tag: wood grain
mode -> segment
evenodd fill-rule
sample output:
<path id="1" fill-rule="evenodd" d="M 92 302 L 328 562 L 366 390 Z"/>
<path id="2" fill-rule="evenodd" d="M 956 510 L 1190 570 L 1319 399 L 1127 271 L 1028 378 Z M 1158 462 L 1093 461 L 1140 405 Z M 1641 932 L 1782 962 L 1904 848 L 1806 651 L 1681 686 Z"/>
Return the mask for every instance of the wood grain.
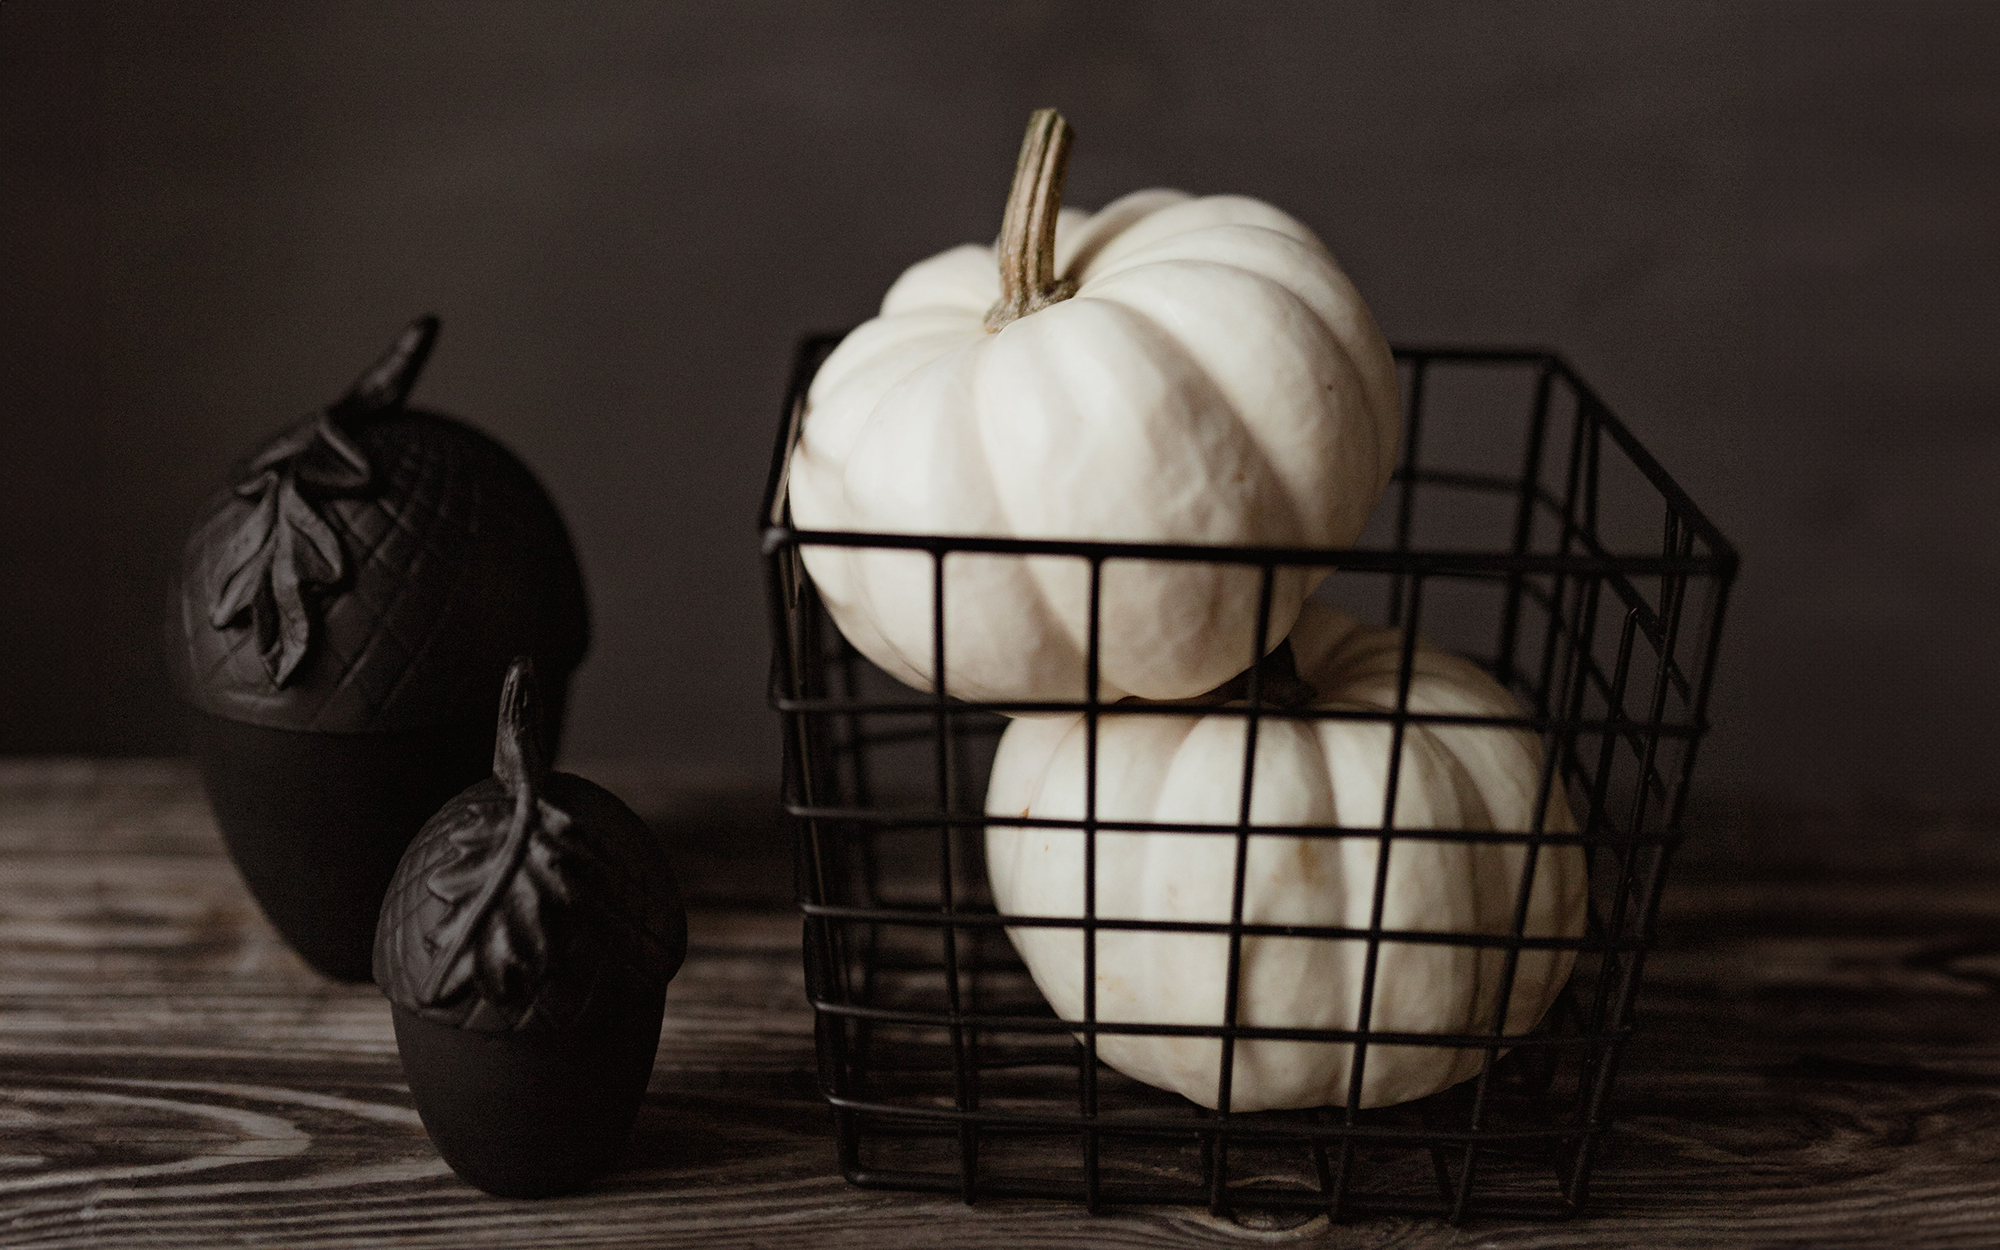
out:
<path id="1" fill-rule="evenodd" d="M 1232 1246 L 1275 1243 L 1338 1247 L 1827 1246 L 1989 1247 L 2000 1243 L 2000 878 L 1987 858 L 1852 868 L 1837 874 L 1704 862 L 1674 885 L 1617 1101 L 1622 1123 L 1597 1170 L 1589 1217 L 1563 1225 L 1371 1220 L 1331 1227 L 1323 1217 L 1244 1215 L 1239 1221 L 1183 1209 L 1126 1210 L 1095 1217 L 1059 1203 L 994 1200 L 971 1208 L 950 1199 L 856 1190 L 835 1175 L 828 1117 L 816 1097 L 794 915 L 762 901 L 789 889 L 777 835 L 739 818 L 732 848 L 687 854 L 698 896 L 689 963 L 675 983 L 651 1088 L 624 1167 L 584 1196 L 538 1202 L 497 1201 L 461 1184 L 434 1155 L 401 1080 L 386 1006 L 373 988 L 328 985 L 304 968 L 264 924 L 224 858 L 188 769 L 175 763 L 0 761 L 0 1247 L 347 1246 Z M 699 824 L 699 810 L 682 805 L 678 837 Z"/>

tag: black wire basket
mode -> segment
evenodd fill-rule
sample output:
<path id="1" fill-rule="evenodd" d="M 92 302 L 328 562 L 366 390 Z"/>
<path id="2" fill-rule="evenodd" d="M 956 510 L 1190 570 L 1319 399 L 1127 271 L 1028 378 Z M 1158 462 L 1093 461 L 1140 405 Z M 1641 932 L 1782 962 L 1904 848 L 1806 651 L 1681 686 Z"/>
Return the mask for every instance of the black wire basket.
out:
<path id="1" fill-rule="evenodd" d="M 784 805 L 796 827 L 807 990 L 815 1013 L 819 1085 L 833 1112 L 840 1169 L 857 1186 L 1105 1204 L 1161 1203 L 1367 1215 L 1570 1217 L 1584 1206 L 1670 856 L 1678 841 L 1736 555 L 1727 541 L 1562 358 L 1542 350 L 1397 349 L 1405 409 L 1399 469 L 1368 531 L 1352 550 L 1288 550 L 799 531 L 791 525 L 785 483 L 809 381 L 840 335 L 801 342 L 761 514 L 774 640 L 771 698 L 785 724 Z M 1107 560 L 1200 561 L 1262 569 L 1261 623 L 1269 617 L 1274 569 L 1337 567 L 1314 597 L 1401 632 L 1399 702 L 1385 715 L 1391 745 L 1384 821 L 1368 826 L 1257 826 L 1244 794 L 1235 826 L 1113 824 L 1118 832 L 1206 833 L 1236 840 L 1235 907 L 1227 923 L 1179 924 L 1098 917 L 1094 874 L 1075 917 L 1004 917 L 994 909 L 982 848 L 986 781 L 1005 718 L 995 706 L 909 690 L 863 660 L 834 627 L 803 566 L 802 549 L 819 543 L 927 553 L 940 586 L 948 556 L 1071 557 L 1091 570 L 1090 688 L 1094 690 L 1101 575 Z M 1458 717 L 1539 736 L 1542 804 L 1559 787 L 1575 829 L 1394 829 L 1398 750 L 1407 726 L 1450 718 L 1412 712 L 1407 697 L 1418 633 L 1476 662 L 1520 703 L 1516 718 Z M 1097 1020 L 1059 1018 L 1043 999 L 1006 935 L 1023 921 L 1081 932 L 1085 966 L 1110 931 L 1201 931 L 1227 940 L 1229 993 L 1219 1023 L 1171 1026 Z M 1412 940 L 1501 952 L 1503 1004 L 1524 950 L 1574 951 L 1574 972 L 1534 1029 L 1508 1033 L 1505 1015 L 1481 1032 L 1407 1034 L 1369 1026 L 1372 980 L 1383 947 Z M 1418 841 L 1526 847 L 1511 931 L 1409 933 L 1384 926 L 1382 896 L 1393 853 Z M 1246 923 L 1242 874 L 1253 841 L 1280 836 L 1368 840 L 1376 846 L 1374 912 L 1341 928 Z M 1362 944 L 1367 972 L 1353 1029 L 1252 1028 L 1235 1017 L 1242 943 L 1271 938 Z M 1345 1105 L 1280 1111 L 1229 1110 L 1235 1047 L 1273 1039 L 1345 1045 L 1354 1065 Z M 1216 1109 L 1140 1083 L 1097 1061 L 1099 1042 L 1116 1033 L 1217 1038 L 1222 1065 Z M 1361 1073 L 1370 1053 L 1419 1044 L 1475 1055 L 1476 1076 L 1413 1102 L 1364 1108 Z M 1588 861 L 1588 895 L 1581 935 L 1533 938 L 1524 923 L 1536 858 L 1575 846 Z M 1247 790 L 1261 721 L 1369 717 L 1369 712 L 1283 705 L 1254 666 L 1235 701 L 1200 713 L 1245 718 Z M 1082 715 L 1093 769 L 1101 719 L 1129 710 L 1086 698 L 1033 709 Z M 1033 822 L 1081 833 L 1088 865 L 1106 833 L 1092 786 L 1081 819 Z M 933 620 L 937 656 L 948 622 Z"/>

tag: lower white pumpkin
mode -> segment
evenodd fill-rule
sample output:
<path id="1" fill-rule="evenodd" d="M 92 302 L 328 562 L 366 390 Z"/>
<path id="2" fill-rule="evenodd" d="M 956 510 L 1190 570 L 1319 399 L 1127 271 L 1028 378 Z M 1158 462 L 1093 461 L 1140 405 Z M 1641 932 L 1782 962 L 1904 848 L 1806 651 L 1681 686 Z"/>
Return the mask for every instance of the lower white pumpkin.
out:
<path id="1" fill-rule="evenodd" d="M 1242 717 L 1137 715 L 1105 711 L 1098 724 L 1097 819 L 1234 825 L 1241 796 L 1246 724 Z M 1543 760 L 1537 737 L 1517 728 L 1411 724 L 1403 736 L 1395 829 L 1530 830 Z M 1253 825 L 1324 824 L 1381 827 L 1392 733 L 1386 722 L 1260 720 L 1251 811 Z M 1528 852 L 1522 845 L 1394 839 L 1380 918 L 1386 930 L 1503 934 L 1510 931 Z M 1228 922 L 1238 843 L 1233 834 L 1097 833 L 1096 914 L 1105 919 Z M 1229 942 L 1226 935 L 1099 930 L 1096 939 L 1096 1017 L 1103 1022 L 1215 1025 L 1223 1022 Z M 1250 838 L 1243 906 L 1245 923 L 1369 927 L 1380 840 L 1376 837 L 1306 838 L 1259 832 Z M 1248 1026 L 1344 1029 L 1358 1028 L 1366 942 L 1265 936 L 1242 939 L 1237 1021 Z M 1498 1017 L 1503 950 L 1385 940 L 1378 957 L 1370 1028 L 1415 1033 L 1488 1033 Z M 1014 720 L 1002 738 L 988 787 L 988 816 L 1080 819 L 1084 816 L 1085 722 L 1077 715 Z M 1290 638 L 1301 676 L 1318 690 L 1317 706 L 1390 711 L 1395 705 L 1401 635 L 1308 602 Z M 986 835 L 987 867 L 998 910 L 1015 916 L 1082 917 L 1084 900 L 1084 835 L 1079 831 L 990 825 Z M 1234 1047 L 1231 1108 L 1242 1111 L 1345 1103 L 1353 1056 L 1349 1044 L 1249 1039 Z M 1119 1071 L 1212 1108 L 1218 1104 L 1220 1040 L 1101 1033 L 1098 1056 Z M 1477 1074 L 1482 1050 L 1370 1043 L 1359 1105 L 1380 1106 L 1422 1097 Z M 1420 643 L 1407 703 L 1412 713 L 1518 717 L 1516 701 L 1470 662 Z M 1536 855 L 1525 934 L 1576 938 L 1584 930 L 1587 884 L 1583 851 L 1566 845 Z M 1045 997 L 1064 1020 L 1084 1018 L 1081 930 L 1011 926 L 1007 932 Z M 1523 950 L 1506 1009 L 1506 1032 L 1521 1033 L 1539 1021 L 1572 971 L 1573 951 Z M 1543 827 L 1566 832 L 1575 827 L 1559 786 L 1552 787 Z"/>

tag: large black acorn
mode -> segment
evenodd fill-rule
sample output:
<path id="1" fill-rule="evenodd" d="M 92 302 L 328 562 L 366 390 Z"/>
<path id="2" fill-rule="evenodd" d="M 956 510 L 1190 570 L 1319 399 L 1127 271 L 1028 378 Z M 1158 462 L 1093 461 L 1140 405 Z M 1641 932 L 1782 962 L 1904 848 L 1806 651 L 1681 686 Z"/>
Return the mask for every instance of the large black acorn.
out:
<path id="1" fill-rule="evenodd" d="M 530 472 L 494 440 L 451 418 L 404 405 L 438 333 L 435 317 L 416 320 L 340 400 L 293 425 L 242 462 L 206 506 L 187 543 L 169 636 L 170 661 L 192 713 L 192 734 L 209 798 L 232 857 L 266 915 L 310 965 L 334 979 L 366 981 L 383 890 L 410 839 L 441 803 L 484 775 L 492 750 L 492 703 L 512 655 L 531 654 L 547 677 L 554 724 L 559 724 L 568 676 L 584 655 L 590 626 L 581 575 L 562 519 Z"/>
<path id="2" fill-rule="evenodd" d="M 510 668 L 502 698 L 492 776 L 455 797 L 429 821 L 404 855 L 384 903 L 374 946 L 374 977 L 389 998 L 404 1071 L 424 1125 L 443 1158 L 464 1180 L 501 1197 L 536 1197 L 573 1190 L 611 1167 L 627 1139 L 648 1082 L 660 1034 L 666 987 L 686 956 L 686 921 L 678 887 L 659 841 L 617 797 L 585 779 L 547 770 L 537 737 L 533 668 L 524 658 Z"/>

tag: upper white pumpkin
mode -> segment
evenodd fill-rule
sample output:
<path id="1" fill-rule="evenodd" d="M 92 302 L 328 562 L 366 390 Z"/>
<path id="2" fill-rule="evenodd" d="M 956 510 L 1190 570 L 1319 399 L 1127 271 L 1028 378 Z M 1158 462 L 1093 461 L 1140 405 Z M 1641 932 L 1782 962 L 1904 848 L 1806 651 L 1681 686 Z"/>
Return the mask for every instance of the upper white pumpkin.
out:
<path id="1" fill-rule="evenodd" d="M 828 358 L 811 385 L 788 481 L 793 522 L 802 529 L 1240 545 L 1347 546 L 1357 537 L 1391 473 L 1400 420 L 1394 359 L 1358 293 L 1311 231 L 1257 199 L 1148 190 L 1126 196 L 1094 215 L 1063 209 L 1055 229 L 1055 271 L 1076 282 L 1074 295 L 988 331 L 983 321 L 1002 292 L 995 247 L 963 245 L 911 266 L 888 291 L 878 316 L 853 331 Z M 1231 678 L 1286 635 L 1303 600 L 1327 569 L 1278 569 L 1267 636 L 1253 646 L 1260 570 L 1240 566 L 1119 560 L 1103 567 L 1100 697 L 1188 698 Z M 946 689 L 972 700 L 1074 700 L 1084 697 L 1089 571 L 1081 558 L 954 554 L 945 560 Z M 862 654 L 910 686 L 932 688 L 933 569 L 927 552 L 806 546 L 805 564 L 837 625 Z"/>
<path id="2" fill-rule="evenodd" d="M 1109 710 L 1098 721 L 1096 813 L 1099 820 L 1234 826 L 1238 818 L 1245 750 L 1243 717 L 1120 714 Z M 1542 759 L 1537 737 L 1520 729 L 1413 723 L 1403 739 L 1394 828 L 1526 831 L 1532 827 Z M 1302 824 L 1381 827 L 1392 731 L 1385 722 L 1261 720 L 1250 818 L 1257 827 Z M 1527 853 L 1522 845 L 1397 838 L 1390 852 L 1380 921 L 1385 929 L 1502 935 L 1511 931 Z M 1095 915 L 1109 919 L 1227 922 L 1231 916 L 1238 839 L 1225 833 L 1097 833 Z M 1226 935 L 1101 929 L 1096 936 L 1096 1019 L 1108 1022 L 1217 1025 L 1224 1021 L 1229 947 Z M 1367 929 L 1371 920 L 1380 846 L 1378 837 L 1305 838 L 1264 831 L 1251 835 L 1243 894 L 1244 922 Z M 1360 940 L 1248 936 L 1241 941 L 1237 1022 L 1251 1026 L 1357 1029 L 1368 945 Z M 1387 940 L 1379 946 L 1369 1027 L 1399 1032 L 1487 1034 L 1500 1016 L 1501 949 Z M 988 785 L 988 816 L 1084 817 L 1086 731 L 1082 716 L 1016 719 L 1003 736 Z M 1308 602 L 1291 637 L 1299 670 L 1325 706 L 1382 712 L 1395 708 L 1401 635 Z M 1084 835 L 1079 831 L 991 825 L 986 833 L 987 871 L 998 909 L 1009 916 L 1076 917 L 1084 915 Z M 1345 1044 L 1250 1039 L 1234 1047 L 1231 1108 L 1242 1111 L 1343 1103 L 1347 1097 L 1353 1051 Z M 1108 1034 L 1098 1035 L 1098 1055 L 1118 1071 L 1216 1107 L 1222 1043 L 1215 1039 Z M 1378 1106 L 1421 1097 L 1477 1074 L 1484 1050 L 1378 1043 L 1369 1045 L 1359 1105 Z M 1474 665 L 1424 644 L 1417 648 L 1407 707 L 1414 713 L 1507 718 L 1521 714 L 1512 698 Z M 1566 845 L 1538 853 L 1524 931 L 1529 937 L 1576 937 L 1583 934 L 1587 883 L 1583 851 Z M 1082 932 L 1074 928 L 1014 926 L 1006 930 L 1045 997 L 1064 1020 L 1084 1018 Z M 1523 950 L 1504 1013 L 1507 1033 L 1532 1028 L 1570 975 L 1574 951 Z M 1573 825 L 1559 785 L 1550 796 L 1542 827 L 1567 832 Z"/>

